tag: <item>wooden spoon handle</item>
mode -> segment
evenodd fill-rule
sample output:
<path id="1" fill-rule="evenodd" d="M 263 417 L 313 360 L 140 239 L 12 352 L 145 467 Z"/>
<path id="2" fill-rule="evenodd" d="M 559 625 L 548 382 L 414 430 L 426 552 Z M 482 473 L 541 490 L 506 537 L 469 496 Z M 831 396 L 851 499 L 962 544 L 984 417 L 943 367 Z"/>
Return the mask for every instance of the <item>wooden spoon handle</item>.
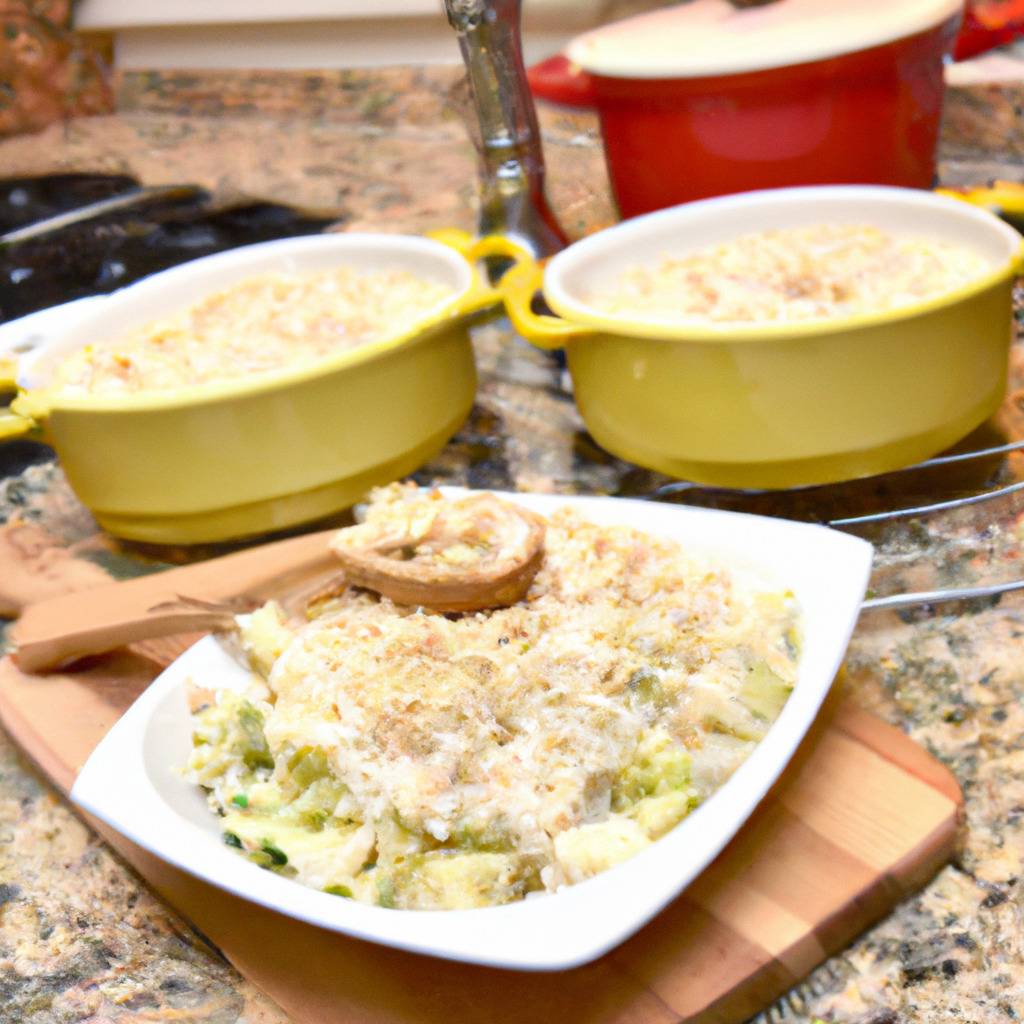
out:
<path id="1" fill-rule="evenodd" d="M 180 633 L 227 627 L 235 613 L 282 593 L 310 578 L 340 568 L 327 543 L 335 531 L 330 530 L 269 544 L 198 563 L 122 582 L 112 583 L 46 600 L 27 607 L 13 627 L 14 657 L 22 671 L 39 672 L 65 665 L 84 656 L 108 651 L 132 642 Z"/>

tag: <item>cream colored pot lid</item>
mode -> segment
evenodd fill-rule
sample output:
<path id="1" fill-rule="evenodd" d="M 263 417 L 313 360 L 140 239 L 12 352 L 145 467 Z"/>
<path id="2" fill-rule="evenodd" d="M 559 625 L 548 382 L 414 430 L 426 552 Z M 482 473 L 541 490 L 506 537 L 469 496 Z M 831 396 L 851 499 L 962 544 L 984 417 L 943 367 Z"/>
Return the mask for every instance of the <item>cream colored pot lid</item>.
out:
<path id="1" fill-rule="evenodd" d="M 570 60 L 588 71 L 609 76 L 636 78 L 703 77 L 755 71 L 807 62 L 858 51 L 906 37 L 940 24 L 962 11 L 962 0 L 777 0 L 764 6 L 737 8 L 726 0 L 695 0 L 604 26 L 575 38 L 567 50 Z"/>

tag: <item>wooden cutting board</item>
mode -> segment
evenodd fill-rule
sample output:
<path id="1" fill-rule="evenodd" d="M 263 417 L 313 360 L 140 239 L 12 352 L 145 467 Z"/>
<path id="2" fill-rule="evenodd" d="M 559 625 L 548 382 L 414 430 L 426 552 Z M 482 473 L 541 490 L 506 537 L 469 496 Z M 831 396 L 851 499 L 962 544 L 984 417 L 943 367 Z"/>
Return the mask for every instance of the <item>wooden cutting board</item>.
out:
<path id="1" fill-rule="evenodd" d="M 252 905 L 175 870 L 96 822 L 91 822 L 161 894 L 218 945 L 232 963 L 301 1024 L 503 1024 L 560 1020 L 566 1024 L 666 1024 L 679 1021 L 738 1022 L 759 1011 L 927 880 L 953 854 L 962 807 L 961 790 L 948 771 L 902 733 L 846 701 L 833 698 L 782 779 L 733 842 L 686 892 L 632 939 L 591 965 L 552 974 L 529 974 L 467 966 L 396 951 L 323 931 Z M 177 638 L 145 644 L 99 659 L 77 672 L 34 677 L 21 673 L 9 658 L 0 661 L 0 721 L 43 771 L 66 794 L 89 753 L 140 692 L 183 646 Z"/>

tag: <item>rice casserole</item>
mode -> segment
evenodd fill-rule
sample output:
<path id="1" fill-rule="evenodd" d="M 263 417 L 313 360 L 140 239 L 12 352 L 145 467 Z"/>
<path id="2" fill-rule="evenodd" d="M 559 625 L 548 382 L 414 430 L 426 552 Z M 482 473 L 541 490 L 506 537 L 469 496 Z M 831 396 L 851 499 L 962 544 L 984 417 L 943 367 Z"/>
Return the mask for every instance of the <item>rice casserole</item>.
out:
<path id="1" fill-rule="evenodd" d="M 779 714 L 797 678 L 801 619 L 792 594 L 752 574 L 630 527 L 596 525 L 567 507 L 547 519 L 542 562 L 524 598 L 508 607 L 454 615 L 399 605 L 358 587 L 341 587 L 313 604 L 304 623 L 293 625 L 273 602 L 238 620 L 240 641 L 254 671 L 250 693 L 210 690 L 211 680 L 195 679 L 194 736 L 186 776 L 205 790 L 227 843 L 261 866 L 328 893 L 396 909 L 455 909 L 501 904 L 578 883 L 644 850 L 716 791 L 751 752 Z M 383 525 L 398 514 L 426 525 L 450 500 L 433 491 L 396 484 L 373 493 L 366 521 Z"/>
<path id="2" fill-rule="evenodd" d="M 606 313 L 692 322 L 768 324 L 850 316 L 896 309 L 952 291 L 991 269 L 989 263 L 974 250 L 951 242 L 912 237 L 897 237 L 874 226 L 859 224 L 817 224 L 741 235 L 725 243 L 679 256 L 664 256 L 656 266 L 635 266 L 624 271 L 608 289 L 596 290 L 585 298 L 594 308 Z"/>
<path id="3" fill-rule="evenodd" d="M 55 368 L 54 387 L 68 396 L 114 396 L 163 391 L 215 383 L 305 366 L 360 346 L 406 333 L 455 295 L 452 288 L 397 268 L 364 272 L 343 265 L 333 269 L 302 273 L 267 273 L 255 275 L 205 297 L 174 314 L 140 326 L 119 337 L 97 340 L 70 353 Z"/>

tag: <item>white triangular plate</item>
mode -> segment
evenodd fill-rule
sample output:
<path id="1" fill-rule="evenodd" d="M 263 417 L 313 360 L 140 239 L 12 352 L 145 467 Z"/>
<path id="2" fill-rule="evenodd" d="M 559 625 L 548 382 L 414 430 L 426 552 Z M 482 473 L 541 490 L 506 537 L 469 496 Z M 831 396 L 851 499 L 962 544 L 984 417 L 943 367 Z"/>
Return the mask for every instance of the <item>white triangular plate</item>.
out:
<path id="1" fill-rule="evenodd" d="M 210 813 L 202 793 L 178 774 L 192 746 L 185 682 L 193 675 L 206 686 L 244 686 L 247 674 L 209 637 L 195 644 L 153 682 L 95 749 L 70 793 L 73 801 L 145 849 L 209 883 L 284 914 L 330 930 L 390 946 L 449 959 L 519 970 L 561 970 L 591 961 L 628 938 L 677 895 L 711 862 L 747 819 L 785 767 L 813 721 L 838 670 L 858 615 L 870 571 L 872 548 L 865 541 L 818 526 L 776 519 L 615 498 L 500 495 L 544 514 L 570 504 L 599 524 L 628 524 L 753 569 L 768 581 L 792 589 L 803 611 L 804 647 L 795 690 L 766 737 L 723 787 L 667 835 L 630 860 L 574 887 L 505 906 L 461 911 L 399 911 L 371 906 L 325 894 L 260 869 L 223 845 L 219 820 Z"/>

